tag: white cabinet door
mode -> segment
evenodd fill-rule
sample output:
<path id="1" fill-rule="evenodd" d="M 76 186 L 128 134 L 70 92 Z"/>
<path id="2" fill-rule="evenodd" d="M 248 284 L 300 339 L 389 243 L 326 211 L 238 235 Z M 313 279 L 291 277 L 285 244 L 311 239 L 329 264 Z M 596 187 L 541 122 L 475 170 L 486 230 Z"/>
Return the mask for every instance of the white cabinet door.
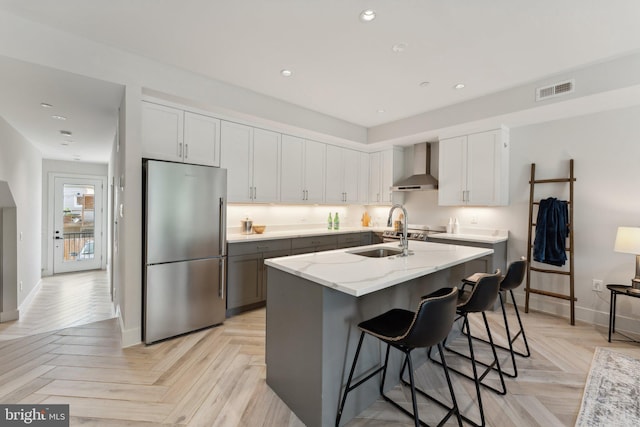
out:
<path id="1" fill-rule="evenodd" d="M 358 197 L 359 171 L 360 161 L 359 152 L 345 148 L 327 145 L 326 150 L 325 191 L 325 203 L 354 203 L 358 202 Z"/>
<path id="2" fill-rule="evenodd" d="M 304 182 L 306 195 L 306 202 L 313 203 L 322 203 L 324 200 L 324 193 L 326 144 L 308 140 L 305 143 Z"/>
<path id="3" fill-rule="evenodd" d="M 345 149 L 331 145 L 327 145 L 326 147 L 325 200 L 328 203 L 344 203 L 344 175 L 343 156 Z"/>
<path id="4" fill-rule="evenodd" d="M 361 152 L 358 154 L 359 158 L 359 167 L 358 190 L 358 197 L 357 202 L 360 204 L 367 204 L 369 200 L 369 171 L 370 167 L 369 162 L 369 154 Z"/>
<path id="5" fill-rule="evenodd" d="M 304 189 L 304 139 L 288 135 L 282 135 L 281 150 L 280 177 L 280 198 L 281 202 L 297 203 L 304 202 L 305 196 Z"/>
<path id="6" fill-rule="evenodd" d="M 381 196 L 380 192 L 382 176 L 382 172 L 381 167 L 382 163 L 381 159 L 382 155 L 381 152 L 370 153 L 369 162 L 369 178 L 369 198 L 368 196 L 369 203 L 375 204 L 381 202 Z"/>
<path id="7" fill-rule="evenodd" d="M 184 112 L 184 162 L 212 166 L 220 166 L 219 154 L 220 148 L 220 120 L 215 118 L 189 112 Z"/>
<path id="8" fill-rule="evenodd" d="M 440 141 L 439 154 L 439 205 L 464 205 L 485 206 L 508 205 L 508 156 L 509 152 L 508 129 L 500 129 L 447 139 Z"/>
<path id="9" fill-rule="evenodd" d="M 402 203 L 404 198 L 402 193 L 391 191 L 390 187 L 394 185 L 403 175 L 403 153 L 401 149 L 395 148 L 370 154 L 369 187 L 369 204 L 383 204 L 388 205 L 394 203 Z"/>
<path id="10" fill-rule="evenodd" d="M 253 128 L 235 123 L 223 121 L 221 124 L 221 167 L 227 169 L 227 198 L 228 202 L 251 202 L 252 190 L 251 149 L 251 145 L 253 137 Z"/>
<path id="11" fill-rule="evenodd" d="M 343 186 L 345 195 L 345 203 L 357 203 L 359 200 L 359 195 L 358 191 L 360 175 L 359 169 L 360 165 L 360 152 L 349 149 L 343 149 L 343 164 L 344 176 L 343 180 L 344 182 Z"/>
<path id="12" fill-rule="evenodd" d="M 278 169 L 280 154 L 280 140 L 281 136 L 279 133 L 255 128 L 253 138 L 253 191 L 252 200 L 255 202 L 275 202 L 279 200 Z"/>
<path id="13" fill-rule="evenodd" d="M 499 156 L 500 158 L 498 135 L 496 132 L 486 132 L 482 133 L 469 135 L 467 141 L 467 190 L 468 192 L 467 203 L 471 205 L 495 205 L 498 201 L 498 193 L 499 189 L 498 184 L 500 177 L 500 171 Z"/>
<path id="14" fill-rule="evenodd" d="M 462 205 L 465 198 L 467 175 L 466 159 L 467 139 L 466 135 L 459 137 L 444 139 L 439 142 L 439 166 L 438 191 L 439 205 Z"/>
<path id="15" fill-rule="evenodd" d="M 183 111 L 181 110 L 147 102 L 142 102 L 142 128 L 141 132 L 142 144 L 142 156 L 145 158 L 174 161 L 182 161 L 183 155 Z"/>

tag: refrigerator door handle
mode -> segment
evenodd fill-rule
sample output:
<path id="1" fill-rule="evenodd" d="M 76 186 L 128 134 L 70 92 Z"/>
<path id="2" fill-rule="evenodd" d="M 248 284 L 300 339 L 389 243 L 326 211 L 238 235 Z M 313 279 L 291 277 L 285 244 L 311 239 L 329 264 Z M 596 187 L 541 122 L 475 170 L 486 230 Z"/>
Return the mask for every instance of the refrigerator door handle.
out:
<path id="1" fill-rule="evenodd" d="M 220 262 L 220 274 L 219 293 L 219 297 L 224 300 L 225 296 L 225 292 L 224 291 L 226 284 L 226 259 L 221 257 Z"/>
<path id="2" fill-rule="evenodd" d="M 219 232 L 220 240 L 219 244 L 221 256 L 226 256 L 226 209 L 224 199 L 222 196 L 219 200 L 219 226 L 220 234 Z"/>

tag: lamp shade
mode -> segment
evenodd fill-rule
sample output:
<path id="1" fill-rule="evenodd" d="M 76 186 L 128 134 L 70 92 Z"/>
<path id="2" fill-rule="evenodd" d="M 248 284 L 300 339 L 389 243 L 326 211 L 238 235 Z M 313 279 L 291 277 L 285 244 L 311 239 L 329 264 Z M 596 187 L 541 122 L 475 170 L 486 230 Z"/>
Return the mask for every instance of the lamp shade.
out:
<path id="1" fill-rule="evenodd" d="M 640 255 L 640 227 L 618 227 L 615 243 L 614 249 L 616 252 L 629 253 L 633 254 Z"/>

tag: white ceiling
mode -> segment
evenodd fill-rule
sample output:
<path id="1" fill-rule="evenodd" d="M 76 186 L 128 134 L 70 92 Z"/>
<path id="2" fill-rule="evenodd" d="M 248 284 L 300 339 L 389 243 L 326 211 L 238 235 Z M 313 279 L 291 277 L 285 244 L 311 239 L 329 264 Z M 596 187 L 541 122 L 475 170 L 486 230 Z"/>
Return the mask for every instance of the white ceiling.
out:
<path id="1" fill-rule="evenodd" d="M 109 160 L 117 123 L 117 113 L 123 90 L 119 85 L 19 61 L 0 56 L 0 116 L 4 118 L 26 138 L 37 146 L 42 152 L 44 158 L 104 163 Z M 60 134 L 61 130 L 72 131 L 71 138 Z M 65 116 L 67 120 L 62 121 L 51 117 L 55 115 Z M 40 107 L 43 102 L 52 105 L 52 109 Z"/>
<path id="2" fill-rule="evenodd" d="M 181 1 L 161 0 L 0 0 L 1 10 L 105 44 L 267 95 L 365 127 L 372 127 L 531 82 L 546 76 L 604 61 L 640 50 L 640 0 L 422 0 L 196 0 Z M 358 21 L 359 12 L 369 8 L 377 11 L 377 19 L 367 24 Z M 279 74 L 282 68 L 292 69 L 293 76 L 285 79 Z M 403 52 L 397 53 L 391 48 L 397 44 L 407 45 Z M 457 82 L 467 85 L 461 90 L 452 89 Z M 425 88 L 419 85 L 424 81 L 430 82 Z"/>

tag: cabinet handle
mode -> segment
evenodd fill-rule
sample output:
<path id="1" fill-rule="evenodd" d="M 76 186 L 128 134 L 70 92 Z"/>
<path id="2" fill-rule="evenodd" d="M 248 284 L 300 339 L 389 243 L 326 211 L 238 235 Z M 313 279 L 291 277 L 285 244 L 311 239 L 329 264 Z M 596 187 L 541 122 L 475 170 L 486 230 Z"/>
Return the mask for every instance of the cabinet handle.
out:
<path id="1" fill-rule="evenodd" d="M 257 251 L 268 251 L 269 249 L 269 247 L 267 246 L 257 246 Z"/>
<path id="2" fill-rule="evenodd" d="M 302 190 L 302 200 L 305 200 L 305 190 Z"/>
<path id="3" fill-rule="evenodd" d="M 189 145 L 185 143 L 184 145 L 185 151 L 185 153 L 184 158 L 187 159 L 189 155 L 188 146 Z"/>
<path id="4" fill-rule="evenodd" d="M 183 145 L 182 143 L 178 143 L 178 157 L 182 157 L 182 145 Z"/>

